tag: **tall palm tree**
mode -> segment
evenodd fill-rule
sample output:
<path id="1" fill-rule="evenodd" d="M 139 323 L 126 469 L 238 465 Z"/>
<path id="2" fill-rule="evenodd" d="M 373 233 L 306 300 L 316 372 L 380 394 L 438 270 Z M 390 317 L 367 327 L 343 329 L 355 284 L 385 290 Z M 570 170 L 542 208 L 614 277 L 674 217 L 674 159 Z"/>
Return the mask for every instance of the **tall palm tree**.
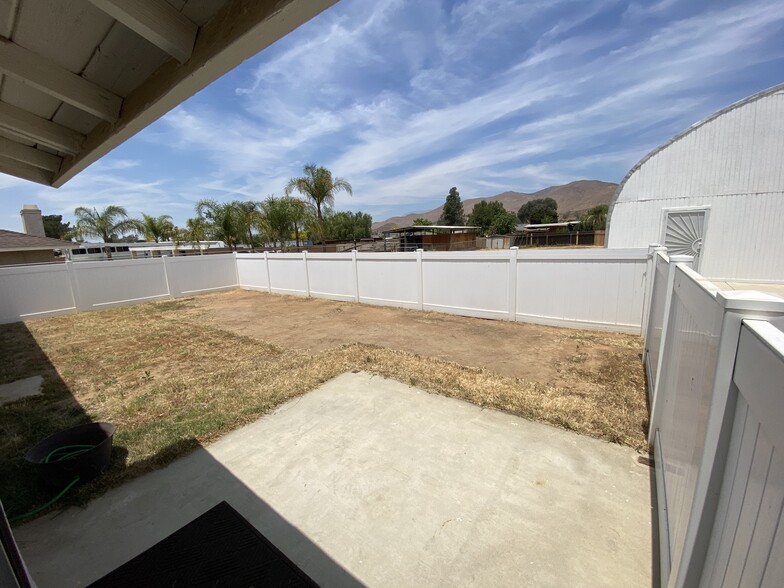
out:
<path id="1" fill-rule="evenodd" d="M 185 228 L 183 231 L 183 238 L 199 249 L 199 253 L 203 255 L 203 250 L 201 246 L 201 241 L 206 241 L 208 232 L 206 221 L 200 217 L 187 219 Z"/>
<path id="2" fill-rule="evenodd" d="M 114 242 L 127 233 L 144 232 L 140 221 L 129 218 L 125 208 L 120 206 L 110 205 L 100 212 L 95 208 L 79 207 L 75 209 L 76 223 L 72 235 L 81 238 L 92 236 L 99 237 L 106 243 Z"/>
<path id="3" fill-rule="evenodd" d="M 235 209 L 238 228 L 242 236 L 240 241 L 246 243 L 253 250 L 254 244 L 257 239 L 254 238 L 253 229 L 259 227 L 259 218 L 261 214 L 258 203 L 250 201 L 233 201 L 231 204 Z"/>
<path id="4" fill-rule="evenodd" d="M 222 241 L 230 248 L 236 250 L 238 243 L 243 239 L 243 229 L 239 221 L 236 209 L 231 203 L 218 203 L 217 201 L 209 199 L 202 199 L 197 203 L 195 211 L 205 222 L 208 234 L 214 239 Z"/>
<path id="5" fill-rule="evenodd" d="M 331 206 L 334 202 L 335 192 L 346 191 L 349 195 L 353 194 L 352 188 L 349 182 L 342 178 L 333 178 L 332 174 L 327 168 L 313 164 L 308 164 L 303 167 L 304 176 L 290 179 L 285 189 L 285 193 L 288 197 L 295 190 L 313 201 L 316 208 L 317 218 L 322 221 L 322 207 Z"/>
<path id="6" fill-rule="evenodd" d="M 159 241 L 170 239 L 174 231 L 174 227 L 171 216 L 167 215 L 162 215 L 155 217 L 143 213 L 141 223 L 142 223 L 144 236 L 147 241 L 152 240 L 158 243 Z"/>
<path id="7" fill-rule="evenodd" d="M 296 210 L 292 202 L 297 200 L 288 196 L 279 198 L 270 194 L 260 205 L 265 225 L 268 227 L 270 235 L 273 240 L 273 247 L 279 240 L 282 248 L 290 237 L 295 221 Z"/>
<path id="8" fill-rule="evenodd" d="M 128 233 L 134 233 L 143 232 L 142 224 L 138 220 L 129 218 L 124 207 L 113 205 L 109 205 L 101 213 L 95 208 L 79 207 L 75 209 L 76 222 L 74 230 L 68 235 L 81 239 L 92 236 L 100 237 L 105 244 L 117 241 L 122 236 Z M 105 245 L 104 250 L 107 259 L 112 259 L 111 247 Z"/>

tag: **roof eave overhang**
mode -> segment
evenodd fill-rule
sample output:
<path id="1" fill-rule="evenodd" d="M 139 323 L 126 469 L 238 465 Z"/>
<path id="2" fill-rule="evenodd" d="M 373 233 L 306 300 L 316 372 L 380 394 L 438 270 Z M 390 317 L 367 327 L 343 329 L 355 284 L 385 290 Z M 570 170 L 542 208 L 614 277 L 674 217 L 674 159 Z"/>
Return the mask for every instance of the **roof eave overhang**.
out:
<path id="1" fill-rule="evenodd" d="M 83 78 L 62 70 L 6 40 L 0 43 L 0 72 L 22 78 L 27 75 L 41 78 L 26 80 L 32 85 L 51 85 L 47 90 L 53 95 L 64 94 L 78 107 L 81 100 L 84 109 L 93 108 L 92 113 L 104 119 L 86 136 L 6 104 L 0 104 L 0 127 L 12 135 L 31 141 L 44 140 L 43 144 L 54 147 L 65 155 L 55 156 L 6 138 L 4 142 L 15 143 L 0 156 L 0 172 L 45 185 L 60 187 L 96 161 L 223 75 L 337 2 L 337 0 L 228 0 L 209 21 L 192 33 L 192 49 L 188 56 L 187 25 L 177 29 L 176 16 L 172 16 L 171 26 L 161 26 L 161 15 L 148 16 L 153 30 L 138 24 L 138 15 L 126 14 L 133 5 L 112 0 L 90 0 L 97 6 L 133 29 L 173 55 L 123 100 L 98 87 L 90 87 Z M 142 0 L 139 4 L 166 10 L 159 0 Z M 105 109 L 99 101 L 93 106 L 95 96 L 108 100 Z"/>

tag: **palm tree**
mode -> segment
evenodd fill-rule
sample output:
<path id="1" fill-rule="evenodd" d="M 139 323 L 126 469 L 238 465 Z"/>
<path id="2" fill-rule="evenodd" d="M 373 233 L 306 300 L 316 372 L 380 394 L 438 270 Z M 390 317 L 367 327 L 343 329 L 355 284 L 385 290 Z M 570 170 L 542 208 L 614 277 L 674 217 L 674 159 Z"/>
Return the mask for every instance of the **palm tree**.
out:
<path id="1" fill-rule="evenodd" d="M 124 207 L 109 205 L 101 212 L 94 208 L 79 207 L 75 209 L 76 224 L 72 234 L 79 238 L 93 236 L 100 237 L 104 243 L 108 243 L 116 241 L 123 235 L 134 232 L 142 232 L 143 228 L 138 220 L 129 218 Z"/>
<path id="2" fill-rule="evenodd" d="M 208 228 L 205 220 L 201 217 L 197 217 L 186 220 L 186 227 L 183 231 L 183 238 L 199 248 L 199 253 L 203 255 L 203 250 L 200 243 L 207 240 Z"/>
<path id="3" fill-rule="evenodd" d="M 290 239 L 292 230 L 296 233 L 297 246 L 299 246 L 299 224 L 305 222 L 306 212 L 307 207 L 303 201 L 289 196 L 277 197 L 273 195 L 266 198 L 261 204 L 261 210 L 263 214 L 263 223 L 273 240 L 273 245 L 279 240 L 281 247 L 285 246 L 286 241 Z"/>
<path id="4" fill-rule="evenodd" d="M 236 209 L 231 203 L 219 203 L 210 199 L 202 199 L 197 204 L 195 210 L 205 223 L 206 229 L 213 239 L 222 241 L 230 248 L 236 250 L 238 243 L 243 239 L 243 229 L 240 224 Z"/>
<path id="5" fill-rule="evenodd" d="M 75 227 L 71 234 L 79 239 L 92 236 L 101 238 L 104 243 L 111 243 L 128 233 L 143 232 L 141 221 L 129 218 L 124 207 L 113 205 L 109 205 L 100 213 L 96 208 L 78 207 L 74 212 L 76 219 Z M 105 251 L 107 258 L 111 258 L 111 249 L 106 246 Z"/>
<path id="6" fill-rule="evenodd" d="M 157 242 L 171 238 L 174 231 L 174 227 L 171 216 L 167 215 L 161 215 L 157 217 L 153 217 L 143 213 L 141 222 L 143 227 L 143 231 L 145 239 Z"/>
<path id="7" fill-rule="evenodd" d="M 285 189 L 285 193 L 288 197 L 295 190 L 313 201 L 316 208 L 317 218 L 322 220 L 322 206 L 331 206 L 334 202 L 335 193 L 342 190 L 348 192 L 350 196 L 354 193 L 349 182 L 342 178 L 333 178 L 332 174 L 327 168 L 313 164 L 308 164 L 303 167 L 304 176 L 290 179 Z"/>
<path id="8" fill-rule="evenodd" d="M 588 210 L 580 219 L 581 230 L 605 230 L 608 213 L 608 205 L 597 205 Z"/>
<path id="9" fill-rule="evenodd" d="M 235 201 L 231 203 L 235 210 L 238 228 L 242 236 L 240 240 L 246 243 L 253 250 L 256 239 L 254 238 L 253 229 L 259 227 L 259 221 L 260 213 L 258 203 L 250 201 Z"/>

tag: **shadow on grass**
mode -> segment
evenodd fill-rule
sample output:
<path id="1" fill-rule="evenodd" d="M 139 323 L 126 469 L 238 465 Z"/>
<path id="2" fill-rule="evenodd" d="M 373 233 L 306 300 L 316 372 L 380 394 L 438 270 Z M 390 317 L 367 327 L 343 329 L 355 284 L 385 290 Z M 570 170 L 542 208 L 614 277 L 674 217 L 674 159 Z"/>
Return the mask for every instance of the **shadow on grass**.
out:
<path id="1" fill-rule="evenodd" d="M 131 559 L 222 501 L 227 501 L 286 555 L 319 583 L 347 586 L 361 586 L 359 582 L 211 456 L 195 438 L 176 440 L 151 457 L 128 464 L 128 450 L 122 443 L 114 444 L 110 466 L 105 473 L 88 483 L 74 488 L 48 510 L 15 524 L 14 531 L 33 578 L 42 585 L 76 585 L 95 580 Z M 42 394 L 0 406 L 0 496 L 9 518 L 30 511 L 53 498 L 52 490 L 42 484 L 36 470 L 23 459 L 28 449 L 49 435 L 96 419 L 81 406 L 24 323 L 0 325 L 0 384 L 38 375 L 43 377 Z M 98 496 L 133 479 L 127 487 L 143 489 L 131 492 L 119 508 L 108 496 L 102 499 Z M 78 509 L 68 511 L 67 519 L 59 516 L 70 506 Z"/>
<path id="2" fill-rule="evenodd" d="M 42 395 L 19 400 L 0 406 L 0 497 L 10 517 L 26 512 L 52 498 L 51 491 L 40 484 L 36 471 L 25 461 L 24 456 L 28 449 L 49 435 L 91 421 L 91 417 L 74 398 L 69 389 L 23 322 L 0 325 L 0 385 L 37 375 L 43 376 Z"/>

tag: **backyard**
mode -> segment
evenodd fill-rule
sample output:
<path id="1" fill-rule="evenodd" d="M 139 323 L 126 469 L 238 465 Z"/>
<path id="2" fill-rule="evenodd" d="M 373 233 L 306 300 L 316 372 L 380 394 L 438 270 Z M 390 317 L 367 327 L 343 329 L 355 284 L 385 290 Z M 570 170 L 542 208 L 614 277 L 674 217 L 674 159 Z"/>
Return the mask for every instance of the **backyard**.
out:
<path id="1" fill-rule="evenodd" d="M 47 434 L 90 420 L 112 421 L 117 427 L 114 459 L 108 474 L 64 497 L 63 504 L 79 504 L 142 473 L 159 468 L 186 453 L 264 415 L 286 401 L 346 372 L 360 370 L 420 387 L 427 391 L 514 414 L 643 451 L 646 447 L 647 412 L 639 336 L 565 329 L 236 290 L 228 292 L 0 326 L 0 384 L 35 375 L 44 376 L 44 395 L 6 405 L 0 413 L 2 471 L 0 495 L 10 516 L 24 512 L 51 498 L 39 486 L 22 458 L 26 449 Z"/>

